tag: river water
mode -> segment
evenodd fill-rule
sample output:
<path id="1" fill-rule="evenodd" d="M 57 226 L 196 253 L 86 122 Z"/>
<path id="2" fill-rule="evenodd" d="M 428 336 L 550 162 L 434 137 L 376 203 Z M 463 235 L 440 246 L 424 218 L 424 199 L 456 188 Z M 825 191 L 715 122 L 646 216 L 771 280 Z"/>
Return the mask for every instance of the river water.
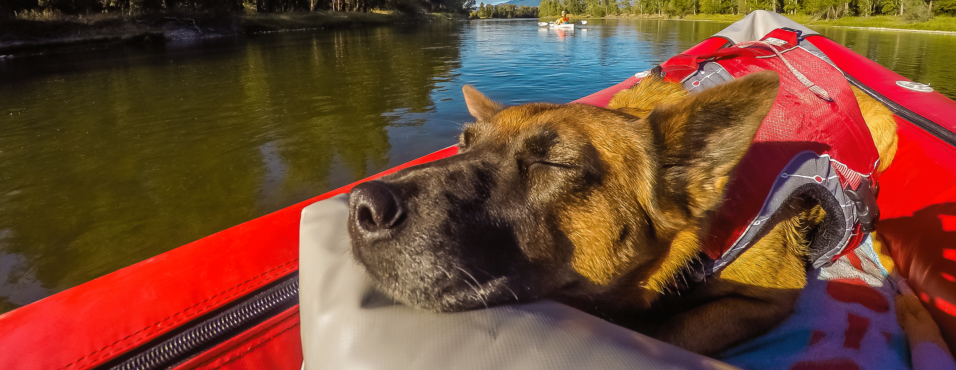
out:
<path id="1" fill-rule="evenodd" d="M 622 81 L 637 72 L 648 69 L 722 29 L 727 23 L 647 20 L 596 20 L 573 32 L 539 28 L 529 20 L 484 20 L 478 21 L 335 30 L 302 31 L 136 47 L 0 57 L 0 312 L 8 311 L 234 225 L 306 199 L 455 143 L 459 127 L 470 119 L 461 96 L 462 84 L 471 84 L 494 99 L 510 104 L 534 101 L 567 102 Z M 821 28 L 820 32 L 913 80 L 929 84 L 951 97 L 956 97 L 952 82 L 956 35 Z"/>

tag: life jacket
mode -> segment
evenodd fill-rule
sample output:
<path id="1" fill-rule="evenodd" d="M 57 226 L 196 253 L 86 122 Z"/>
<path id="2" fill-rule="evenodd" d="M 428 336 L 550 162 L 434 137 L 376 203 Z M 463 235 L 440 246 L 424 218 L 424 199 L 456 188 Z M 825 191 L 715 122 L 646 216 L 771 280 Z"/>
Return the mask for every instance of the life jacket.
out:
<path id="1" fill-rule="evenodd" d="M 660 65 L 665 80 L 681 83 L 691 94 L 758 71 L 773 70 L 780 76 L 780 88 L 775 102 L 757 132 L 753 143 L 733 172 L 726 188 L 725 201 L 711 214 L 710 232 L 703 239 L 703 263 L 696 275 L 700 278 L 718 272 L 756 242 L 781 220 L 774 217 L 796 196 L 808 196 L 819 202 L 827 214 L 811 245 L 810 260 L 816 269 L 855 249 L 879 217 L 876 205 L 878 153 L 850 86 L 842 72 L 808 42 L 802 42 L 799 31 L 776 29 L 762 39 L 729 46 L 707 55 L 679 55 Z"/>

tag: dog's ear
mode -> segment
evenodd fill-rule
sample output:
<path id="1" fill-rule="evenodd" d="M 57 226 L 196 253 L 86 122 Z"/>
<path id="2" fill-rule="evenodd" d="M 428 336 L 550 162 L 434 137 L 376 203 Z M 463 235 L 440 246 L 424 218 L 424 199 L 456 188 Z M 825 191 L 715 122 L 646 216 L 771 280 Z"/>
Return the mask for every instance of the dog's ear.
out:
<path id="1" fill-rule="evenodd" d="M 504 108 L 502 104 L 495 102 L 488 98 L 473 87 L 469 85 L 463 85 L 463 92 L 466 104 L 471 115 L 479 122 L 485 122 L 489 120 Z"/>
<path id="2" fill-rule="evenodd" d="M 669 194 L 685 200 L 692 216 L 701 217 L 720 202 L 731 171 L 741 159 L 753 140 L 757 130 L 773 105 L 779 88 L 779 76 L 773 71 L 763 71 L 689 96 L 676 103 L 656 107 L 645 120 L 651 125 L 660 156 L 663 185 Z"/>

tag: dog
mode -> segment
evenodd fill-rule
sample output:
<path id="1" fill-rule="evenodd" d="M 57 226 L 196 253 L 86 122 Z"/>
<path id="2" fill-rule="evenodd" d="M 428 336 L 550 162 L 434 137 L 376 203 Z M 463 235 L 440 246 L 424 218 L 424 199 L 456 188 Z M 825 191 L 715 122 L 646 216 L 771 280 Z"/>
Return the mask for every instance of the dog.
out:
<path id="1" fill-rule="evenodd" d="M 384 293 L 407 305 L 436 312 L 450 312 L 547 298 L 562 301 L 621 325 L 700 354 L 715 355 L 737 343 L 762 334 L 787 317 L 807 280 L 808 247 L 826 212 L 810 198 L 790 203 L 771 230 L 717 275 L 692 284 L 683 280 L 686 270 L 700 255 L 702 241 L 734 169 L 746 152 L 776 98 L 780 81 L 776 72 L 763 71 L 690 95 L 677 84 L 652 76 L 618 94 L 606 108 L 577 104 L 534 103 L 510 107 L 494 102 L 470 86 L 463 87 L 466 105 L 476 121 L 462 129 L 457 155 L 404 170 L 354 187 L 350 195 L 348 229 L 352 242 L 352 255 Z M 880 171 L 890 165 L 896 149 L 896 126 L 890 111 L 858 89 L 855 94 L 880 156 Z"/>

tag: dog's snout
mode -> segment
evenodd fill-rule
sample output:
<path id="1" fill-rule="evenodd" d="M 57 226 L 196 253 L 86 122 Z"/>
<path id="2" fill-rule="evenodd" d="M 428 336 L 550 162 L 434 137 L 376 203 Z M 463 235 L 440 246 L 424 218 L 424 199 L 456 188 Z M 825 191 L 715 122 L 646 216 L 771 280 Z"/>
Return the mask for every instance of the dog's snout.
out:
<path id="1" fill-rule="evenodd" d="M 394 228 L 402 224 L 406 217 L 406 211 L 401 201 L 390 186 L 378 181 L 371 181 L 355 186 L 350 193 L 350 208 L 360 229 L 368 236 L 373 236 Z"/>

